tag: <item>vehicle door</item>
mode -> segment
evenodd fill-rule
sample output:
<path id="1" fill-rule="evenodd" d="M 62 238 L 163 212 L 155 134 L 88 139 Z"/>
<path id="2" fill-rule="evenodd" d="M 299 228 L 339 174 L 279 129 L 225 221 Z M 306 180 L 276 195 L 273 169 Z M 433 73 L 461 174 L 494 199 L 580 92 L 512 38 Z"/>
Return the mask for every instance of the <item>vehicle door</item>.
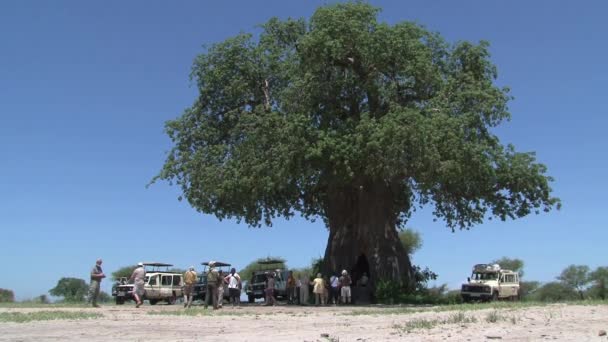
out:
<path id="1" fill-rule="evenodd" d="M 182 296 L 183 292 L 183 284 L 184 284 L 182 275 L 173 275 L 173 285 L 172 289 L 176 294 L 176 296 Z"/>
<path id="2" fill-rule="evenodd" d="M 514 277 L 513 274 L 501 274 L 499 285 L 500 287 L 499 293 L 501 298 L 506 298 L 510 297 L 514 295 L 513 290 Z"/>
<path id="3" fill-rule="evenodd" d="M 169 274 L 162 274 L 161 276 L 160 297 L 161 298 L 168 298 L 172 297 L 173 293 L 172 288 L 173 280 L 173 276 Z"/>
<path id="4" fill-rule="evenodd" d="M 154 274 L 149 277 L 146 286 L 145 285 L 146 297 L 148 299 L 152 299 L 159 298 L 160 294 L 160 281 L 159 276 L 158 274 Z"/>

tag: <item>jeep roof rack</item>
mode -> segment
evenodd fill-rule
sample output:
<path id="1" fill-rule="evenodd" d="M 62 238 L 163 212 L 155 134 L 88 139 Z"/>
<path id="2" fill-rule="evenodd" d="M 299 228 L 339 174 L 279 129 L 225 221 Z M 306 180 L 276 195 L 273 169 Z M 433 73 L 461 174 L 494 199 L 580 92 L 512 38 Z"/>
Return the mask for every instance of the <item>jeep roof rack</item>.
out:
<path id="1" fill-rule="evenodd" d="M 158 267 L 170 267 L 174 265 L 172 264 L 162 263 L 156 262 L 143 262 L 144 267 L 145 266 Z"/>
<path id="2" fill-rule="evenodd" d="M 224 262 L 216 261 L 214 263 L 215 266 L 222 267 L 227 266 L 227 267 L 232 265 Z M 201 265 L 208 266 L 209 266 L 209 262 L 202 262 Z"/>
<path id="3" fill-rule="evenodd" d="M 265 259 L 257 262 L 258 264 L 267 265 L 272 264 L 276 264 L 285 263 L 285 261 L 281 259 Z"/>
<path id="4" fill-rule="evenodd" d="M 169 273 L 173 273 L 169 271 L 169 267 L 173 266 L 173 264 L 164 263 L 156 262 L 143 262 L 144 267 L 148 267 L 152 269 L 147 272 Z"/>

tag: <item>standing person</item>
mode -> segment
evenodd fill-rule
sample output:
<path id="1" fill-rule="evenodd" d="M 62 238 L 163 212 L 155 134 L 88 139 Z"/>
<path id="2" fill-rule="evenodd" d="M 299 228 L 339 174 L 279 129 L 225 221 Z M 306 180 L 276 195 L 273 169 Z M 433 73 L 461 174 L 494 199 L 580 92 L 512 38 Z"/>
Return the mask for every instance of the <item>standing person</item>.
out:
<path id="1" fill-rule="evenodd" d="M 296 286 L 296 281 L 294 276 L 293 275 L 293 271 L 289 271 L 287 279 L 286 286 L 288 297 L 288 304 L 294 304 L 296 300 L 296 292 L 295 294 Z"/>
<path id="2" fill-rule="evenodd" d="M 308 305 L 309 295 L 309 285 L 310 281 L 308 275 L 306 274 L 301 274 L 300 277 L 300 305 Z"/>
<path id="3" fill-rule="evenodd" d="M 103 260 L 101 258 L 96 260 L 96 264 L 92 269 L 90 275 L 89 299 L 93 307 L 99 308 L 100 306 L 96 303 L 100 292 L 100 284 L 102 279 L 106 277 L 101 267 Z"/>
<path id="4" fill-rule="evenodd" d="M 218 304 L 218 308 L 222 308 L 223 306 L 225 283 L 224 275 L 222 270 L 218 270 L 218 283 L 217 287 L 218 299 L 217 298 Z"/>
<path id="5" fill-rule="evenodd" d="M 183 291 L 184 295 L 184 308 L 190 308 L 192 303 L 193 297 L 193 292 L 194 286 L 197 281 L 197 274 L 195 270 L 194 266 L 191 266 L 188 271 L 184 275 L 184 283 L 185 283 Z"/>
<path id="6" fill-rule="evenodd" d="M 351 279 L 346 270 L 343 270 L 340 279 L 341 292 L 342 302 L 345 304 L 350 304 L 351 302 L 351 290 L 350 286 L 352 282 Z"/>
<path id="7" fill-rule="evenodd" d="M 277 303 L 274 297 L 275 279 L 275 275 L 274 272 L 270 272 L 267 276 L 266 289 L 265 288 L 266 300 L 266 306 L 273 306 Z"/>
<path id="8" fill-rule="evenodd" d="M 311 285 L 313 285 L 313 292 L 315 296 L 315 305 L 317 306 L 321 303 L 322 305 L 326 304 L 324 302 L 324 297 L 325 287 L 323 278 L 321 273 L 318 273 L 316 278 L 311 282 Z"/>
<path id="9" fill-rule="evenodd" d="M 213 307 L 214 310 L 218 309 L 218 305 L 217 301 L 218 297 L 218 284 L 219 274 L 215 267 L 215 261 L 211 261 L 207 264 L 209 265 L 209 269 L 207 273 L 207 284 L 204 309 L 207 309 L 210 301 L 212 301 Z"/>
<path id="10" fill-rule="evenodd" d="M 142 300 L 144 293 L 145 275 L 145 271 L 143 263 L 139 262 L 136 269 L 133 272 L 130 278 L 130 281 L 133 281 L 134 285 L 133 291 L 133 295 L 136 301 L 136 308 L 139 308 L 143 304 L 143 300 Z"/>
<path id="11" fill-rule="evenodd" d="M 240 306 L 241 279 L 235 268 L 232 268 L 229 275 L 227 275 L 224 279 L 228 284 L 229 297 L 233 307 L 236 306 Z"/>
<path id="12" fill-rule="evenodd" d="M 340 285 L 339 278 L 336 271 L 334 271 L 332 277 L 331 275 L 330 281 L 331 289 L 330 287 L 331 293 L 330 291 L 331 296 L 331 300 L 335 305 L 338 304 L 340 295 L 339 292 L 340 291 L 339 286 Z"/>

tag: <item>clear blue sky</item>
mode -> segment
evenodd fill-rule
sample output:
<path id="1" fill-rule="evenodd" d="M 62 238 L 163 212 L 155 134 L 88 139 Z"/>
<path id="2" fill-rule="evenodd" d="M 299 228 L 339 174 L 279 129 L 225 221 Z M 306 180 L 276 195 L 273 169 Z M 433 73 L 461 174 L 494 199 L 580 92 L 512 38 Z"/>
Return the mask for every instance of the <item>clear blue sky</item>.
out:
<path id="1" fill-rule="evenodd" d="M 106 274 L 137 261 L 157 260 L 185 267 L 211 259 L 230 261 L 238 268 L 258 257 L 272 255 L 285 256 L 290 266 L 301 267 L 324 253 L 328 233 L 320 221 L 312 223 L 299 219 L 275 222 L 273 228 L 253 229 L 230 220 L 221 222 L 211 216 L 199 214 L 177 198 L 178 190 L 163 183 L 144 187 L 161 167 L 171 142 L 163 132 L 164 121 L 178 117 L 197 95 L 188 78 L 192 61 L 205 44 L 217 42 L 243 31 L 251 31 L 271 17 L 309 17 L 322 1 L 32 1 L 8 0 L 0 2 L 0 223 L 2 238 L 0 288 L 13 289 L 20 300 L 46 293 L 63 276 L 86 278 L 96 258 L 103 257 Z M 371 1 L 384 9 L 380 18 L 391 23 L 413 19 L 450 40 L 491 41 L 492 58 L 499 68 L 499 85 L 509 85 L 515 98 L 510 107 L 514 118 L 496 131 L 505 143 L 513 143 L 519 151 L 535 151 L 555 179 L 553 190 L 563 201 L 563 210 L 507 222 L 489 222 L 467 231 L 450 232 L 441 221 L 434 222 L 428 210 L 417 211 L 409 224 L 421 232 L 425 244 L 414 256 L 414 263 L 430 267 L 440 275 L 437 282 L 456 287 L 467 276 L 472 265 L 503 256 L 523 258 L 528 280 L 551 281 L 568 264 L 607 265 L 606 195 L 608 188 L 606 149 L 608 145 L 608 108 L 606 96 L 608 79 L 607 4 L 601 1 L 556 2 L 552 1 L 479 1 Z M 111 283 L 107 280 L 102 288 L 108 292 Z"/>

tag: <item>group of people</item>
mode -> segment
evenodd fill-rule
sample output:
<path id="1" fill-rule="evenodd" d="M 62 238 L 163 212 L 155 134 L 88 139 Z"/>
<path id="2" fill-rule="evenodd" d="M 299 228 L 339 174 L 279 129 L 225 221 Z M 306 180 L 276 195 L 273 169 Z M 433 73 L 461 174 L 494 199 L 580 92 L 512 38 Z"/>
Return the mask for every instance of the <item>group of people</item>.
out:
<path id="1" fill-rule="evenodd" d="M 351 289 L 352 279 L 347 271 L 343 270 L 339 277 L 336 271 L 329 279 L 323 277 L 319 272 L 311 282 L 306 275 L 302 273 L 297 280 L 292 271 L 288 273 L 286 285 L 288 304 L 307 304 L 309 300 L 309 284 L 312 288 L 315 305 L 338 304 L 352 304 L 352 293 Z M 204 307 L 206 310 L 211 303 L 214 309 L 221 309 L 224 296 L 224 288 L 226 283 L 229 292 L 229 296 L 232 306 L 240 306 L 240 295 L 242 287 L 241 278 L 234 267 L 227 276 L 215 267 L 215 262 L 211 261 L 206 275 L 207 279 Z M 102 279 L 106 277 L 102 269 L 102 259 L 98 259 L 90 274 L 89 299 L 93 307 L 100 307 L 97 303 Z M 134 284 L 133 294 L 138 309 L 143 302 L 145 278 L 146 273 L 143 263 L 139 262 L 128 280 Z M 191 308 L 194 294 L 194 287 L 198 280 L 198 276 L 193 265 L 183 275 L 184 308 Z M 274 272 L 269 272 L 267 276 L 265 294 L 265 305 L 276 305 L 274 293 L 276 281 Z M 364 272 L 358 283 L 359 286 L 367 286 L 368 276 Z"/>
<path id="2" fill-rule="evenodd" d="M 204 308 L 207 309 L 210 303 L 212 304 L 214 310 L 222 307 L 224 295 L 224 284 L 227 284 L 230 301 L 233 307 L 236 306 L 240 306 L 240 294 L 242 286 L 241 278 L 233 267 L 228 275 L 224 275 L 223 272 L 215 267 L 215 262 L 212 261 L 208 263 L 209 269 L 206 275 L 207 279 L 207 283 Z M 184 295 L 185 307 L 189 308 L 192 301 L 192 292 L 190 289 L 188 297 L 186 294 L 186 290 L 184 290 Z M 194 267 L 191 267 L 189 272 L 194 272 L 195 276 Z M 190 284 L 192 288 L 196 280 Z M 186 282 L 186 287 L 190 285 Z"/>
<path id="3" fill-rule="evenodd" d="M 301 274 L 299 278 L 294 277 L 292 270 L 289 272 L 286 282 L 286 288 L 288 304 L 308 304 L 310 291 L 309 286 L 312 287 L 312 291 L 315 305 L 338 304 L 352 304 L 352 290 L 351 292 L 352 279 L 347 270 L 342 270 L 340 277 L 336 272 L 328 279 L 323 277 L 321 273 L 318 273 L 315 278 L 311 281 L 306 274 Z M 276 304 L 274 293 L 275 293 L 276 276 L 274 272 L 268 272 L 267 276 L 265 292 L 265 305 L 271 306 Z M 365 272 L 359 281 L 358 285 L 365 286 L 369 280 Z"/>
<path id="4" fill-rule="evenodd" d="M 342 270 L 341 277 L 334 273 L 329 280 L 329 285 L 319 272 L 316 278 L 311 283 L 313 286 L 313 292 L 315 296 L 315 305 L 336 304 L 351 304 L 352 293 L 351 290 L 352 279 L 346 270 Z"/>
<path id="5" fill-rule="evenodd" d="M 96 264 L 92 269 L 90 273 L 89 300 L 93 307 L 99 308 L 100 307 L 97 303 L 99 297 L 101 281 L 106 276 L 101 267 L 103 261 L 101 258 L 96 260 Z M 134 283 L 133 296 L 136 302 L 136 307 L 138 308 L 143 304 L 143 300 L 145 279 L 145 271 L 143 263 L 139 262 L 131 275 L 129 281 Z"/>

